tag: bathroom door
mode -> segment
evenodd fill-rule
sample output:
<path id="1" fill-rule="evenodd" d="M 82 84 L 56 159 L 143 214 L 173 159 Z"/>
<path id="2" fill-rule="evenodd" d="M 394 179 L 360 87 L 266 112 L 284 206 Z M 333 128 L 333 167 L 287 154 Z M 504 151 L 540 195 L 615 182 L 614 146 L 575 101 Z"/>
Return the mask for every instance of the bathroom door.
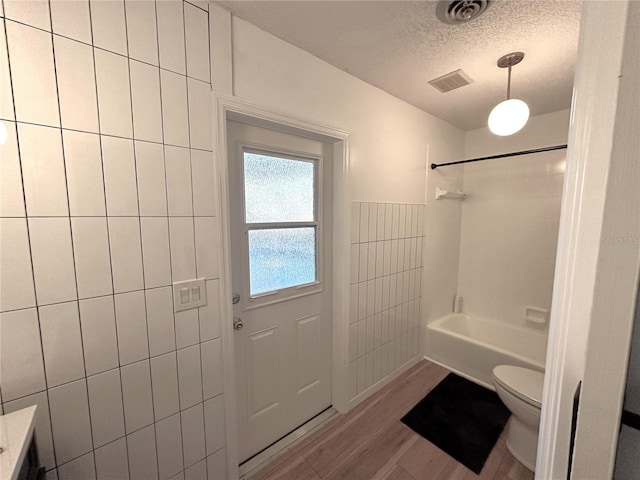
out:
<path id="1" fill-rule="evenodd" d="M 235 353 L 237 395 L 239 461 L 244 462 L 308 421 L 331 405 L 331 346 L 330 195 L 326 195 L 329 167 L 322 142 L 240 123 L 228 122 L 232 283 L 234 295 Z"/>

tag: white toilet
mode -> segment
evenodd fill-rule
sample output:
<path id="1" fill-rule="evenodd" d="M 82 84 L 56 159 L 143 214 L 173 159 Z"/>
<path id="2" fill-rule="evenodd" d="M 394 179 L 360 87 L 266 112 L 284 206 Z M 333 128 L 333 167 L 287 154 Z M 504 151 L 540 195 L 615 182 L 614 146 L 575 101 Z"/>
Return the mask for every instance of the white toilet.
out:
<path id="1" fill-rule="evenodd" d="M 535 470 L 538 437 L 544 376 L 542 372 L 516 366 L 502 365 L 494 368 L 493 373 L 493 383 L 497 393 L 512 414 L 509 424 L 507 438 L 507 446 L 512 455 L 531 471 Z"/>

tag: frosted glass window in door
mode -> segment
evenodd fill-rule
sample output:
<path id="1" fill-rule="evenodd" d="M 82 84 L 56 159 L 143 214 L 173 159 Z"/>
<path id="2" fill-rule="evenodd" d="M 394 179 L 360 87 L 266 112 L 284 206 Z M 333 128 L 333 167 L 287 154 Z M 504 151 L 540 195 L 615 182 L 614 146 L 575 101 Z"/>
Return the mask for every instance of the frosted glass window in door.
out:
<path id="1" fill-rule="evenodd" d="M 258 229 L 248 231 L 249 252 L 250 294 L 255 295 L 300 285 L 308 284 L 317 281 L 316 254 L 316 227 L 299 227 L 295 228 Z"/>
<path id="2" fill-rule="evenodd" d="M 286 158 L 245 151 L 244 160 L 245 218 L 246 224 L 255 223 L 284 222 L 306 222 L 315 220 L 315 203 L 314 199 L 315 181 L 315 162 L 311 161 Z"/>

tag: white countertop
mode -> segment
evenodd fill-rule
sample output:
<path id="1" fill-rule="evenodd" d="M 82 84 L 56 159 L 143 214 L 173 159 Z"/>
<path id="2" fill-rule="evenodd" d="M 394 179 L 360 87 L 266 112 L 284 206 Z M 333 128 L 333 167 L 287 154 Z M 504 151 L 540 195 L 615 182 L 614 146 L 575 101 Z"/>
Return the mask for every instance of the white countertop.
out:
<path id="1" fill-rule="evenodd" d="M 32 439 L 35 426 L 35 415 L 37 406 L 31 406 L 6 415 L 0 416 L 0 447 L 4 450 L 0 454 L 0 480 L 16 480 L 24 458 Z"/>

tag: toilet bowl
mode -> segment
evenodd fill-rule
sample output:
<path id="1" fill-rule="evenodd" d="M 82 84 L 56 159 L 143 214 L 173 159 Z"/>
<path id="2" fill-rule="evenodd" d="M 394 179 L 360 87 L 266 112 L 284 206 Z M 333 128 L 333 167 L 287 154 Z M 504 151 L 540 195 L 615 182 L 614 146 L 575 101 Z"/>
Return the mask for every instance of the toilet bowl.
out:
<path id="1" fill-rule="evenodd" d="M 492 380 L 497 393 L 502 401 L 512 413 L 507 432 L 507 447 L 514 457 L 530 470 L 535 471 L 538 437 L 544 376 L 542 372 L 520 367 L 505 365 L 494 367 Z"/>

